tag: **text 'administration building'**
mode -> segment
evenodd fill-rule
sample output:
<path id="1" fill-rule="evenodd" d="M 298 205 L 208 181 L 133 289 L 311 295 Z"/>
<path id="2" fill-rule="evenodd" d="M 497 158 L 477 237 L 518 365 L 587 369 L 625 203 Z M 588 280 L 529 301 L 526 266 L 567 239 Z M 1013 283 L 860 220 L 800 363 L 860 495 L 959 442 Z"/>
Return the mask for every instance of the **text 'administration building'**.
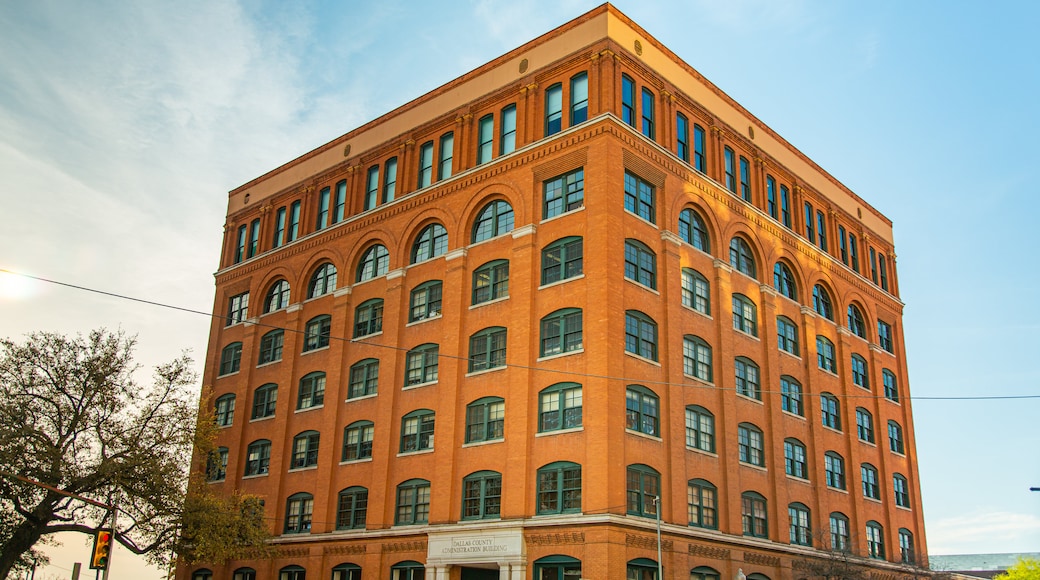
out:
<path id="1" fill-rule="evenodd" d="M 278 551 L 276 559 L 180 570 L 181 578 L 281 579 L 656 579 L 658 571 L 657 513 L 662 519 L 661 561 L 666 578 L 799 578 L 804 559 L 846 549 L 885 574 L 926 556 L 891 223 L 609 4 L 603 6 L 231 192 L 215 303 L 226 316 L 212 327 L 205 378 L 215 397 L 219 449 L 208 475 L 212 489 L 262 495 Z"/>

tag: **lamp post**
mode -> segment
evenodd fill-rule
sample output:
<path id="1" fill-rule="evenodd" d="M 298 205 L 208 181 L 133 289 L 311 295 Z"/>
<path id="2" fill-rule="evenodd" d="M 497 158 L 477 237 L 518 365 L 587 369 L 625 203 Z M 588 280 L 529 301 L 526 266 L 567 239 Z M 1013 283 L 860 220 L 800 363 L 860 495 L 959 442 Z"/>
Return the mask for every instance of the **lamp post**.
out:
<path id="1" fill-rule="evenodd" d="M 655 496 L 654 500 L 656 516 L 657 550 L 657 559 L 658 569 L 657 580 L 663 580 L 662 546 L 661 543 L 661 513 L 660 496 Z"/>

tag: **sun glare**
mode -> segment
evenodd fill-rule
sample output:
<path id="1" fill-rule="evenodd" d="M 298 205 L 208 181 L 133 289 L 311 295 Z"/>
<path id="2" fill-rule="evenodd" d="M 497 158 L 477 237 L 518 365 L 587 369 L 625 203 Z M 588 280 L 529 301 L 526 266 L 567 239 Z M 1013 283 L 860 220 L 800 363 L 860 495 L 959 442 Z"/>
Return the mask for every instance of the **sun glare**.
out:
<path id="1" fill-rule="evenodd" d="M 31 279 L 18 275 L 5 272 L 0 272 L 0 299 L 9 300 L 18 300 L 29 297 L 33 293 L 35 285 Z"/>

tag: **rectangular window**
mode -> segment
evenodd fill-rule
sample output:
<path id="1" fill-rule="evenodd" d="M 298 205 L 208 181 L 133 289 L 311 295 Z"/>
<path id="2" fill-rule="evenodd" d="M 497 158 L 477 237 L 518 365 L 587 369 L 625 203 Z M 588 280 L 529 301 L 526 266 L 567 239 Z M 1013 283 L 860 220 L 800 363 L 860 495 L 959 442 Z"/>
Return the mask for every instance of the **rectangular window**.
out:
<path id="1" fill-rule="evenodd" d="M 259 250 L 259 242 L 260 220 L 256 219 L 251 222 L 250 227 L 248 254 L 249 258 L 255 256 Z"/>
<path id="2" fill-rule="evenodd" d="M 570 93 L 570 100 L 571 104 L 570 117 L 570 125 L 572 126 L 585 121 L 588 117 L 588 74 L 583 72 L 571 78 Z"/>
<path id="3" fill-rule="evenodd" d="M 824 214 L 821 210 L 817 210 L 816 213 L 819 247 L 824 251 L 828 251 L 827 237 L 826 232 L 827 231 L 826 224 L 826 219 Z"/>
<path id="4" fill-rule="evenodd" d="M 583 168 L 544 182 L 544 193 L 543 220 L 583 207 Z"/>
<path id="5" fill-rule="evenodd" d="M 242 322 L 246 319 L 248 307 L 249 294 L 248 292 L 232 296 L 229 300 L 226 323 L 226 327 Z"/>
<path id="6" fill-rule="evenodd" d="M 704 174 L 706 170 L 705 141 L 705 131 L 701 126 L 694 124 L 694 160 L 693 164 L 694 168 Z"/>
<path id="7" fill-rule="evenodd" d="M 490 161 L 493 153 L 494 121 L 493 115 L 489 114 L 479 120 L 478 135 L 477 165 Z"/>
<path id="8" fill-rule="evenodd" d="M 854 235 L 850 233 L 848 237 L 849 239 L 851 266 L 854 271 L 859 272 L 858 246 L 856 239 Z"/>
<path id="9" fill-rule="evenodd" d="M 429 186 L 432 182 L 433 170 L 433 142 L 431 141 L 424 144 L 420 147 L 419 158 L 419 167 L 417 187 L 419 189 Z"/>
<path id="10" fill-rule="evenodd" d="M 247 226 L 243 225 L 238 228 L 236 248 L 233 263 L 239 263 L 245 258 L 247 242 Z"/>
<path id="11" fill-rule="evenodd" d="M 727 146 L 724 149 L 724 161 L 725 183 L 725 187 L 733 193 L 737 193 L 737 187 L 735 169 L 735 155 L 732 149 Z"/>
<path id="12" fill-rule="evenodd" d="M 742 199 L 750 204 L 751 201 L 750 170 L 749 161 L 741 155 L 739 159 L 740 171 L 740 190 Z"/>
<path id="13" fill-rule="evenodd" d="M 439 150 L 440 154 L 438 166 L 438 180 L 449 178 L 452 174 L 453 166 L 453 147 L 454 141 L 452 131 L 441 136 L 439 146 Z"/>
<path id="14" fill-rule="evenodd" d="M 330 198 L 331 191 L 329 187 L 320 189 L 315 231 L 320 230 L 328 226 Z"/>
<path id="15" fill-rule="evenodd" d="M 686 162 L 689 162 L 689 146 L 688 121 L 686 117 L 680 113 L 676 114 L 676 151 L 679 158 Z"/>
<path id="16" fill-rule="evenodd" d="M 562 131 L 562 85 L 558 83 L 547 89 L 545 96 L 545 135 L 549 136 Z"/>
<path id="17" fill-rule="evenodd" d="M 767 175 L 767 208 L 769 215 L 775 219 L 779 218 L 777 201 L 776 180 L 771 176 Z"/>
<path id="18" fill-rule="evenodd" d="M 274 248 L 280 247 L 284 243 L 286 223 L 286 207 L 282 207 L 277 210 L 276 215 L 274 236 L 272 246 Z"/>
<path id="19" fill-rule="evenodd" d="M 809 202 L 804 202 L 805 216 L 805 225 L 806 237 L 811 243 L 815 244 L 816 240 L 813 215 L 813 208 Z"/>
<path id="20" fill-rule="evenodd" d="M 384 181 L 382 203 L 387 203 L 395 200 L 397 173 L 397 158 L 393 157 L 386 162 L 384 172 Z"/>
<path id="21" fill-rule="evenodd" d="M 339 223 L 345 218 L 346 196 L 346 180 L 341 180 L 336 185 L 336 191 L 333 209 L 333 214 L 332 219 L 333 223 Z"/>
<path id="22" fill-rule="evenodd" d="M 632 79 L 626 75 L 622 75 L 622 121 L 631 126 L 635 126 L 634 106 L 635 96 L 635 85 Z"/>
<path id="23" fill-rule="evenodd" d="M 877 264 L 877 257 L 875 249 L 873 247 L 869 247 L 869 254 L 871 278 L 874 284 L 877 285 L 879 281 L 878 275 Z"/>
<path id="24" fill-rule="evenodd" d="M 790 196 L 788 188 L 784 185 L 780 185 L 781 212 L 781 221 L 785 227 L 792 228 L 792 221 L 790 209 Z"/>
<path id="25" fill-rule="evenodd" d="M 295 201 L 290 205 L 289 224 L 287 235 L 287 241 L 291 242 L 297 239 L 299 235 L 300 212 L 301 208 L 301 201 Z"/>
<path id="26" fill-rule="evenodd" d="M 652 223 L 656 223 L 656 217 L 654 195 L 654 187 L 650 184 L 642 179 L 626 171 L 624 184 L 625 198 L 625 209 Z"/>
<path id="27" fill-rule="evenodd" d="M 655 125 L 654 108 L 655 104 L 654 95 L 649 89 L 643 87 L 642 92 L 641 112 L 642 116 L 642 133 L 647 137 L 651 139 L 655 139 Z"/>
<path id="28" fill-rule="evenodd" d="M 504 108 L 501 113 L 500 144 L 500 154 L 503 155 L 513 152 L 516 146 L 516 105 L 512 104 Z"/>
<path id="29" fill-rule="evenodd" d="M 878 258 L 879 271 L 880 279 L 880 285 L 883 290 L 888 291 L 888 281 L 886 267 L 886 260 L 885 255 L 879 253 Z"/>
<path id="30" fill-rule="evenodd" d="M 892 327 L 888 323 L 878 320 L 878 329 L 879 345 L 885 350 L 891 353 L 894 353 L 893 339 L 892 334 Z"/>
<path id="31" fill-rule="evenodd" d="M 845 265 L 849 265 L 849 260 L 846 231 L 842 225 L 838 225 L 838 235 L 840 258 Z"/>
<path id="32" fill-rule="evenodd" d="M 369 168 L 367 175 L 366 189 L 366 193 L 364 201 L 364 210 L 370 210 L 376 207 L 378 201 L 379 181 L 379 167 L 376 165 Z"/>

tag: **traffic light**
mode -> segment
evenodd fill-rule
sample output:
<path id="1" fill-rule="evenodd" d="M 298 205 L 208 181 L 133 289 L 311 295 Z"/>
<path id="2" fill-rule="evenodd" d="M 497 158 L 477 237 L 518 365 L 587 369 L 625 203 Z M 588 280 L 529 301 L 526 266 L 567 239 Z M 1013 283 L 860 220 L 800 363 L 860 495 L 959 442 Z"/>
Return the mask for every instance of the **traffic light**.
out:
<path id="1" fill-rule="evenodd" d="M 95 532 L 94 539 L 94 544 L 89 569 L 105 569 L 108 565 L 112 539 L 112 530 L 103 529 Z"/>

